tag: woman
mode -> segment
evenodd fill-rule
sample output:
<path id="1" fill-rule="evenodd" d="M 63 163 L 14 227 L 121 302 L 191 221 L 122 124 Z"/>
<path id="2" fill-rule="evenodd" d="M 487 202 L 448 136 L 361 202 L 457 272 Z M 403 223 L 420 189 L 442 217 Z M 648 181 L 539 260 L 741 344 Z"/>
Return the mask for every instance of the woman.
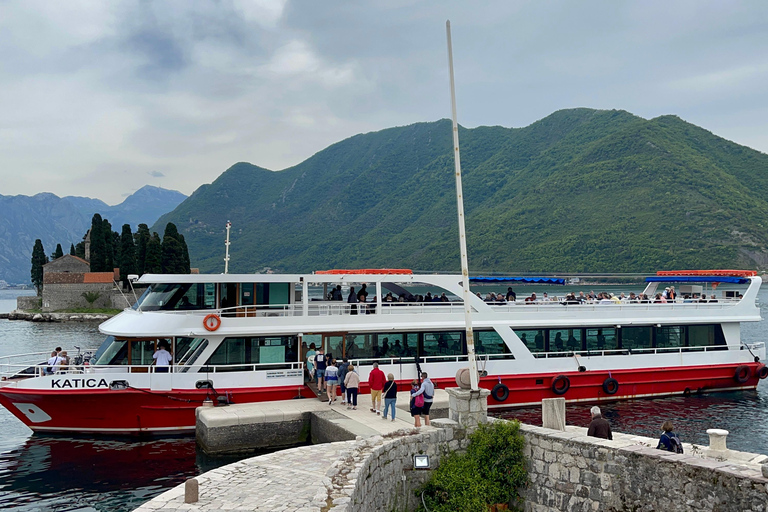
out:
<path id="1" fill-rule="evenodd" d="M 330 363 L 326 368 L 325 373 L 325 377 L 327 394 L 329 401 L 329 405 L 332 405 L 336 398 L 336 394 L 338 381 L 338 368 L 336 365 L 336 359 L 330 359 L 329 362 Z"/>
<path id="2" fill-rule="evenodd" d="M 682 443 L 679 438 L 674 432 L 674 427 L 671 421 L 667 420 L 662 424 L 662 433 L 656 449 L 661 449 L 675 453 L 683 453 Z"/>
<path id="3" fill-rule="evenodd" d="M 311 343 L 309 349 L 306 353 L 305 359 L 307 364 L 307 371 L 309 375 L 309 380 L 311 383 L 314 378 L 314 358 L 316 354 L 316 347 L 314 343 Z"/>
<path id="4" fill-rule="evenodd" d="M 410 405 L 411 414 L 415 421 L 414 427 L 421 427 L 421 418 L 422 410 L 424 403 L 424 399 L 423 394 L 420 394 L 416 396 L 411 396 Z M 411 395 L 412 395 L 420 390 L 420 384 L 415 378 L 412 382 L 412 387 L 410 391 Z"/>
<path id="5" fill-rule="evenodd" d="M 357 315 L 357 306 L 358 298 L 356 293 L 354 287 L 350 287 L 350 292 L 347 299 L 347 303 L 350 304 L 350 315 Z"/>
<path id="6" fill-rule="evenodd" d="M 345 385 L 347 392 L 347 409 L 357 410 L 357 398 L 360 379 L 359 374 L 355 371 L 355 367 L 350 363 L 347 369 L 347 373 L 345 377 Z"/>
<path id="7" fill-rule="evenodd" d="M 387 411 L 391 408 L 392 411 L 391 416 L 391 421 L 394 422 L 396 413 L 397 384 L 394 380 L 394 375 L 390 372 L 387 377 L 387 381 L 385 384 L 383 389 L 385 406 L 383 415 L 383 419 L 387 420 Z"/>

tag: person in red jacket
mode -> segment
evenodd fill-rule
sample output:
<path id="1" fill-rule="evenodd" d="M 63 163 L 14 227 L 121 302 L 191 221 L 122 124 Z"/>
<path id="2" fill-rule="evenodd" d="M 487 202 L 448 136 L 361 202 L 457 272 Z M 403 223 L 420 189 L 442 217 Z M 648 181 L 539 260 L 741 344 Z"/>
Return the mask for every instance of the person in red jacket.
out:
<path id="1" fill-rule="evenodd" d="M 368 382 L 371 392 L 372 407 L 370 412 L 374 412 L 377 414 L 381 414 L 381 407 L 382 391 L 386 381 L 386 377 L 383 371 L 378 368 L 378 363 L 374 362 L 373 364 L 373 368 L 370 373 Z"/>

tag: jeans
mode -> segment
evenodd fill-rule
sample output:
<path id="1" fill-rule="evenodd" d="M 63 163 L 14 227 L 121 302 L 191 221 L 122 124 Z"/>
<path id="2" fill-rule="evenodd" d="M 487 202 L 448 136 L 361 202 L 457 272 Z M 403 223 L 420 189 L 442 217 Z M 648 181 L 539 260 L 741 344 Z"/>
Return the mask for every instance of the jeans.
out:
<path id="1" fill-rule="evenodd" d="M 353 406 L 357 406 L 358 387 L 350 388 L 349 386 L 346 391 L 347 393 L 347 402 Z"/>
<path id="2" fill-rule="evenodd" d="M 319 388 L 323 387 L 323 380 L 325 372 L 325 369 L 316 369 L 315 371 L 317 382 Z"/>
<path id="3" fill-rule="evenodd" d="M 395 412 L 396 408 L 395 406 L 396 402 L 396 398 L 385 398 L 384 400 L 385 404 L 383 416 L 385 419 L 387 416 L 387 412 L 391 406 L 392 411 L 391 418 L 395 420 Z"/>

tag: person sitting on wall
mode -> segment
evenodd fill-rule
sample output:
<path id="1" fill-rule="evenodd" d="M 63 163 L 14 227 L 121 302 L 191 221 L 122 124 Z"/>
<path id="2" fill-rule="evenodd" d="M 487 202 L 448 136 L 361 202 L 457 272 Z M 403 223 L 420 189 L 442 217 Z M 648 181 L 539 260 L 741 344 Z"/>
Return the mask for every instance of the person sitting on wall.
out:
<path id="1" fill-rule="evenodd" d="M 588 436 L 612 440 L 612 434 L 609 422 L 602 417 L 600 408 L 598 406 L 594 406 L 590 409 L 592 420 L 588 428 L 587 436 Z"/>

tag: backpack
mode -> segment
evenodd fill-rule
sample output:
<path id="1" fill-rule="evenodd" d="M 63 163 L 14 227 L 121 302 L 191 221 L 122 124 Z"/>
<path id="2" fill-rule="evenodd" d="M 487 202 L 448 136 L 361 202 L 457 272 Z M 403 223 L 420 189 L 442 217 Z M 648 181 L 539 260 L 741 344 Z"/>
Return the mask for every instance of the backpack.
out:
<path id="1" fill-rule="evenodd" d="M 419 408 L 424 406 L 424 398 L 423 393 L 414 397 L 414 407 L 419 407 Z"/>
<path id="2" fill-rule="evenodd" d="M 665 433 L 669 441 L 670 447 L 669 451 L 674 453 L 683 454 L 684 452 L 681 441 L 677 435 L 673 433 Z"/>

